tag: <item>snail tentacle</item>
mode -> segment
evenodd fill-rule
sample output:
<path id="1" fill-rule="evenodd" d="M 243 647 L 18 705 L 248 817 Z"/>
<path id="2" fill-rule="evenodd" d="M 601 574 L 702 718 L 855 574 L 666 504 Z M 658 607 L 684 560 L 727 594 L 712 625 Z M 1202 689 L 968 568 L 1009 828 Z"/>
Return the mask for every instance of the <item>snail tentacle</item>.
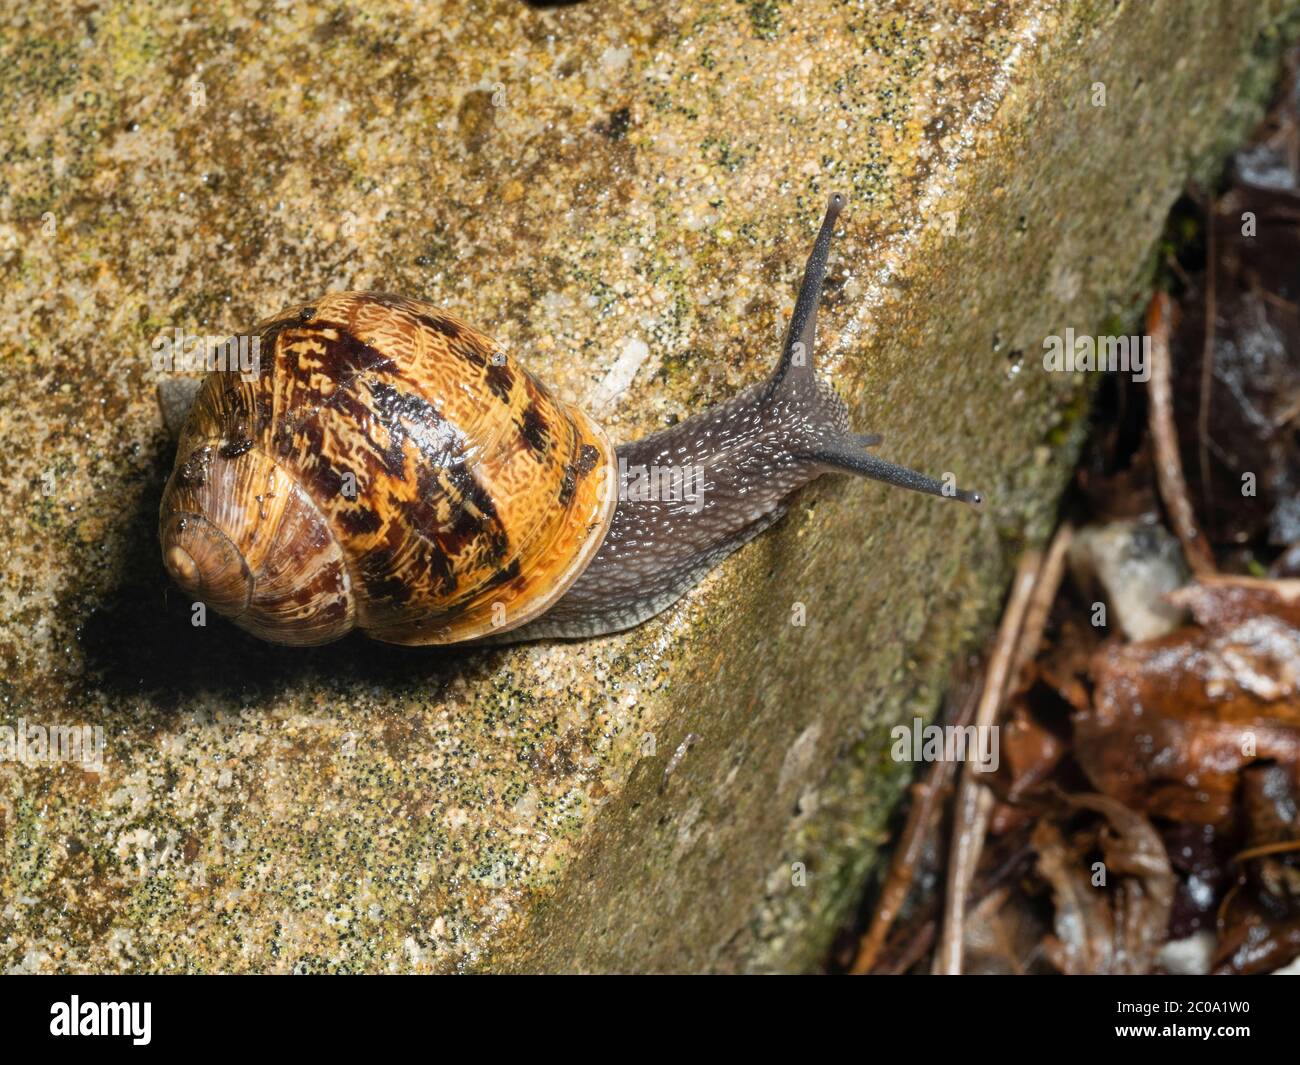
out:
<path id="1" fill-rule="evenodd" d="M 806 456 L 809 460 L 836 471 L 849 472 L 895 486 L 944 498 L 953 498 L 974 506 L 982 505 L 983 497 L 979 492 L 949 486 L 931 477 L 871 454 L 850 440 L 831 444 Z"/>
<path id="2" fill-rule="evenodd" d="M 815 348 L 816 320 L 828 264 L 830 247 L 836 222 L 846 200 L 842 194 L 836 192 L 830 198 L 817 236 L 806 264 L 803 278 L 786 336 L 777 368 L 768 381 L 766 393 L 770 397 L 776 394 L 788 377 L 809 381 L 814 380 L 813 359 Z"/>
<path id="3" fill-rule="evenodd" d="M 698 583 L 713 566 L 783 516 L 792 493 L 828 471 L 849 472 L 941 496 L 950 495 L 938 481 L 877 458 L 866 450 L 882 443 L 880 434 L 851 433 L 847 409 L 833 388 L 817 377 L 813 359 L 817 317 L 834 229 L 846 199 L 837 193 L 830 199 L 807 264 L 777 367 L 765 382 L 672 427 L 617 449 L 620 471 L 687 467 L 699 470 L 702 492 L 696 502 L 636 498 L 633 493 L 621 493 L 612 526 L 588 568 L 546 615 L 504 638 L 585 637 L 628 629 L 665 609 Z M 976 503 L 978 495 L 959 489 L 955 497 Z"/>

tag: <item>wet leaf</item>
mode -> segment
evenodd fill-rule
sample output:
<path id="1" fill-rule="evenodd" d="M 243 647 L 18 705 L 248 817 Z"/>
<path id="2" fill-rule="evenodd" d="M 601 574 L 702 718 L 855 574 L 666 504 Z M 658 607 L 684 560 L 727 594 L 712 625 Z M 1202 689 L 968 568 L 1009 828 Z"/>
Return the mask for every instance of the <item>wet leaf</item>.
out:
<path id="1" fill-rule="evenodd" d="M 1001 727 L 1001 758 L 1009 778 L 1008 798 L 1013 802 L 1042 785 L 1053 773 L 1065 751 L 1065 744 L 1053 733 L 1033 718 L 1025 706 L 1016 706 L 1010 721 Z"/>
<path id="2" fill-rule="evenodd" d="M 1300 787 L 1288 766 L 1263 763 L 1246 769 L 1242 774 L 1243 812 L 1246 844 L 1233 863 L 1238 880 L 1223 905 L 1215 963 L 1216 971 L 1242 973 L 1269 972 L 1286 964 L 1300 954 Z"/>
<path id="3" fill-rule="evenodd" d="M 1161 839 L 1147 819 L 1104 795 L 1077 795 L 1069 798 L 1069 805 L 1103 815 L 1090 827 L 1068 836 L 1056 821 L 1043 820 L 1034 829 L 1033 842 L 1039 855 L 1038 870 L 1051 887 L 1055 906 L 1054 933 L 1043 944 L 1048 957 L 1061 972 L 1072 974 L 1132 974 L 1149 972 L 1167 935 L 1175 882 Z"/>
<path id="4" fill-rule="evenodd" d="M 1266 588 L 1228 583 L 1202 586 L 1179 597 L 1206 625 L 1183 628 L 1167 637 L 1125 645 L 1110 642 L 1094 658 L 1095 691 L 1092 706 L 1076 716 L 1076 757 L 1096 788 L 1136 809 L 1176 821 L 1225 826 L 1232 820 L 1240 770 L 1261 760 L 1274 760 L 1296 772 L 1300 764 L 1300 629 L 1293 622 L 1296 606 L 1288 597 Z"/>

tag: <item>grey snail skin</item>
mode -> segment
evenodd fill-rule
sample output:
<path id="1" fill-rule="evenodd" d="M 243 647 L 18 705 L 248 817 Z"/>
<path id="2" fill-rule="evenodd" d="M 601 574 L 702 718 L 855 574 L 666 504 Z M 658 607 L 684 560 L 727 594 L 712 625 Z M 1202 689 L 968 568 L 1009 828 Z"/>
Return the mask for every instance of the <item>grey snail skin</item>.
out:
<path id="1" fill-rule="evenodd" d="M 519 632 L 519 638 L 596 636 L 634 626 L 662 611 L 695 585 L 714 565 L 783 516 L 792 493 L 825 473 L 846 472 L 977 506 L 983 501 L 979 492 L 948 489 L 934 479 L 876 457 L 868 449 L 882 442 L 879 436 L 850 433 L 846 407 L 833 388 L 816 377 L 813 358 L 816 320 L 834 227 L 846 199 L 832 195 L 809 259 L 777 368 L 768 380 L 673 426 L 616 449 L 626 468 L 693 467 L 705 471 L 698 513 L 681 503 L 650 500 L 620 501 L 610 530 L 588 568 L 545 616 Z"/>
<path id="2" fill-rule="evenodd" d="M 232 370 L 208 373 L 189 411 L 159 515 L 164 565 L 179 587 L 261 638 L 299 646 L 329 642 L 357 627 L 378 640 L 405 644 L 488 643 L 597 636 L 632 628 L 674 604 L 717 563 L 782 517 L 797 489 L 826 473 L 846 472 L 977 506 L 980 497 L 871 454 L 881 437 L 851 432 L 844 402 L 814 373 L 815 324 L 834 227 L 846 200 L 832 195 L 808 261 L 777 367 L 767 380 L 674 425 L 616 449 L 588 415 L 560 401 L 486 335 L 429 304 L 383 293 L 333 293 L 259 323 L 264 369 L 252 382 Z M 694 471 L 692 495 L 628 492 L 626 470 Z"/>

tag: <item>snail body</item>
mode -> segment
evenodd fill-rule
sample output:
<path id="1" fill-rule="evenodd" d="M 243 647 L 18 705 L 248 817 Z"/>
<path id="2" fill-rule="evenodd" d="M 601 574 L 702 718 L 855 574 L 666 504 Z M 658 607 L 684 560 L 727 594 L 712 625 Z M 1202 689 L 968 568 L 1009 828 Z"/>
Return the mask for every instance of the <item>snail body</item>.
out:
<path id="1" fill-rule="evenodd" d="M 851 472 L 932 494 L 979 503 L 977 494 L 956 490 L 870 454 L 879 437 L 852 434 L 843 401 L 812 372 L 815 319 L 832 231 L 843 199 L 833 196 L 810 258 L 779 365 L 769 380 L 656 434 L 614 449 L 602 429 L 578 408 L 564 403 L 480 331 L 426 303 L 381 293 L 333 293 L 259 323 L 263 370 L 247 381 L 236 372 L 212 372 L 204 379 L 181 432 L 175 464 L 159 510 L 164 567 L 180 587 L 261 638 L 300 646 L 330 642 L 357 627 L 378 640 L 409 644 L 588 636 L 630 628 L 672 604 L 720 560 L 782 516 L 793 491 L 827 471 Z M 699 470 L 697 499 L 632 497 L 620 489 L 627 469 Z"/>

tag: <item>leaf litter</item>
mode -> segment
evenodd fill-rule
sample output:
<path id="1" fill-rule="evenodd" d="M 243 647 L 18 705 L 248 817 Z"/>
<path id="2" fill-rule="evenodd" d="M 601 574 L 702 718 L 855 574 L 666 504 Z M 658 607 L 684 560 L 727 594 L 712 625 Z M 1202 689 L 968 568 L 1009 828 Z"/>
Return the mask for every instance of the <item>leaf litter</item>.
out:
<path id="1" fill-rule="evenodd" d="M 1022 557 L 999 632 L 986 652 L 960 664 L 940 722 L 951 726 L 996 725 L 1001 743 L 996 772 L 943 761 L 925 764 L 902 807 L 893 862 L 833 949 L 826 968 L 835 972 L 1132 974 L 1154 972 L 1267 973 L 1295 965 L 1300 957 L 1300 49 L 1295 49 L 1271 110 L 1254 139 L 1231 159 L 1219 191 L 1190 190 L 1170 214 L 1160 282 L 1146 314 L 1153 366 L 1146 384 L 1109 374 L 1095 402 L 1092 433 L 1049 549 Z"/>

